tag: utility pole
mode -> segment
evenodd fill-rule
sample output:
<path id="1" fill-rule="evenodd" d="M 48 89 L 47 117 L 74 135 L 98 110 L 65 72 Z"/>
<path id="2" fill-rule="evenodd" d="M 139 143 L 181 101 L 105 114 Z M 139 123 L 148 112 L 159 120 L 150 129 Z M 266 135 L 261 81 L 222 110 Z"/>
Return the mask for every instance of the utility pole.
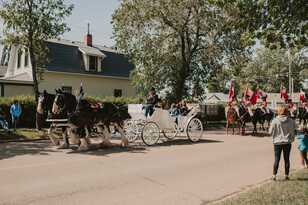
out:
<path id="1" fill-rule="evenodd" d="M 291 60 L 292 62 L 291 57 L 291 48 L 289 48 L 288 51 L 289 67 L 289 92 L 291 92 L 292 84 L 291 69 Z"/>

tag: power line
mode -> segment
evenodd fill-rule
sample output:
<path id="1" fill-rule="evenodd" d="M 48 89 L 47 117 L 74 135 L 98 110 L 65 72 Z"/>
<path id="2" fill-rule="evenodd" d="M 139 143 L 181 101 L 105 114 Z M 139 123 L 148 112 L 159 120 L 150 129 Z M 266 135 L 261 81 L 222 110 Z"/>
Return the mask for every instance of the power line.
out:
<path id="1" fill-rule="evenodd" d="M 100 34 L 106 36 L 111 37 L 112 35 L 98 31 L 94 29 L 91 29 L 91 32 Z M 71 24 L 66 24 L 72 27 L 79 28 L 77 29 L 87 30 L 85 29 L 87 28 L 83 27 L 77 25 Z"/>

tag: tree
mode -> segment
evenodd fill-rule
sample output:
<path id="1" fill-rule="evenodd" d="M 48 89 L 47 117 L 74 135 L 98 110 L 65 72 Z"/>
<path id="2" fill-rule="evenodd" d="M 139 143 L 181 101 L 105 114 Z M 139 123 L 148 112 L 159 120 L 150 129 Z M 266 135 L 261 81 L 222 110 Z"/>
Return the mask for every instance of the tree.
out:
<path id="1" fill-rule="evenodd" d="M 32 73 L 36 103 L 37 103 L 39 94 L 38 85 L 39 81 L 42 77 L 43 73 L 42 73 L 44 65 L 48 60 L 46 56 L 48 49 L 45 44 L 45 41 L 52 38 L 57 38 L 65 32 L 69 30 L 66 23 L 61 22 L 70 15 L 74 7 L 73 5 L 66 6 L 63 0 L 11 0 L 9 1 L 2 1 L 2 7 L 0 10 L 0 17 L 2 18 L 4 26 L 3 33 L 6 38 L 2 40 L 2 43 L 17 46 L 21 52 L 23 51 L 30 56 L 30 60 L 32 67 Z M 40 129 L 38 113 L 36 124 L 37 129 Z"/>
<path id="2" fill-rule="evenodd" d="M 235 57 L 240 53 L 246 52 L 240 41 L 240 35 L 236 33 L 228 26 L 233 19 L 231 15 L 232 7 L 226 4 L 221 5 L 215 3 L 218 1 L 192 0 L 123 0 L 120 7 L 113 13 L 112 21 L 114 30 L 113 35 L 116 41 L 116 47 L 127 54 L 136 67 L 131 74 L 132 84 L 145 90 L 151 86 L 155 86 L 159 90 L 164 90 L 167 94 L 168 101 L 178 101 L 184 97 L 188 98 L 200 94 L 202 88 L 210 77 L 222 68 L 225 61 L 230 55 Z"/>
<path id="3" fill-rule="evenodd" d="M 5 44 L 7 45 L 4 45 L 2 52 L 2 56 L 1 58 L 0 65 L 7 66 L 8 64 L 10 53 L 10 49 L 11 49 L 9 45 Z"/>
<path id="4" fill-rule="evenodd" d="M 247 42 L 251 43 L 251 40 L 257 38 L 263 41 L 266 46 L 269 47 L 276 48 L 278 42 L 282 48 L 302 47 L 308 45 L 308 17 L 307 13 L 308 9 L 308 5 L 306 0 L 264 0 L 260 1 L 256 0 L 230 0 L 230 2 L 235 2 L 236 10 L 242 11 L 237 13 L 237 17 L 233 23 L 234 27 L 240 27 L 246 30 L 243 34 L 243 40 Z"/>
<path id="5" fill-rule="evenodd" d="M 259 86 L 266 92 L 280 92 L 280 85 L 283 84 L 285 85 L 288 81 L 289 76 L 288 69 L 288 53 L 286 49 L 281 48 L 280 49 L 278 45 L 277 49 L 269 49 L 267 48 L 257 49 L 256 56 L 249 61 L 242 71 L 244 75 L 242 76 L 243 82 L 243 86 L 249 82 L 251 89 L 257 91 L 257 87 Z M 304 81 L 308 78 L 308 58 L 305 54 L 305 50 L 301 51 L 298 51 L 293 59 L 292 63 L 293 67 L 291 75 L 294 79 L 294 91 L 298 92 L 303 86 Z"/>

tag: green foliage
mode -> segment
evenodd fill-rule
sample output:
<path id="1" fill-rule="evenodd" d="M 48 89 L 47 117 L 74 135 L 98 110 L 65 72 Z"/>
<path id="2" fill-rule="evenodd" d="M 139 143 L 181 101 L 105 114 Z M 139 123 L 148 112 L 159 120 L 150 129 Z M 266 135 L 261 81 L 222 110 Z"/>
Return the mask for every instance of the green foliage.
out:
<path id="1" fill-rule="evenodd" d="M 236 13 L 237 16 L 233 22 L 234 29 L 240 27 L 245 29 L 242 38 L 243 42 L 250 44 L 252 39 L 258 38 L 263 41 L 266 46 L 272 48 L 276 48 L 278 42 L 282 48 L 287 47 L 287 48 L 296 46 L 299 47 L 308 46 L 307 36 L 308 38 L 308 17 L 307 15 L 308 5 L 306 0 L 296 0 L 292 1 L 286 0 L 264 0 L 260 1 L 252 0 L 232 0 L 229 2 L 234 2 L 235 8 L 234 10 L 241 11 Z"/>
<path id="2" fill-rule="evenodd" d="M 308 182 L 307 184 L 308 169 L 303 169 L 291 174 L 290 181 L 285 181 L 281 178 L 275 182 L 271 183 L 267 183 L 257 188 L 252 189 L 246 192 L 244 192 L 226 200 L 215 204 L 220 205 L 236 205 L 259 204 L 269 205 L 284 204 L 297 204 L 299 205 L 304 204 L 308 204 Z"/>
<path id="3" fill-rule="evenodd" d="M 243 88 L 248 82 L 251 89 L 256 91 L 258 86 L 266 92 L 273 92 L 280 93 L 280 85 L 282 84 L 286 87 L 288 87 L 289 71 L 289 66 L 288 53 L 286 49 L 279 48 L 275 49 L 270 49 L 265 48 L 261 49 L 258 49 L 255 57 L 251 59 L 243 69 L 242 80 L 242 84 Z M 294 79 L 294 91 L 298 93 L 303 86 L 304 81 L 308 78 L 308 58 L 303 50 L 302 52 L 298 52 L 292 60 L 292 71 L 291 75 Z"/>
<path id="4" fill-rule="evenodd" d="M 26 55 L 30 57 L 32 69 L 32 75 L 34 86 L 34 92 L 37 100 L 38 98 L 38 84 L 40 80 L 43 80 L 43 68 L 46 62 L 51 61 L 46 56 L 49 51 L 45 43 L 48 39 L 57 38 L 61 35 L 70 30 L 67 26 L 67 24 L 62 22 L 65 18 L 65 17 L 70 15 L 74 7 L 74 5 L 65 6 L 64 0 L 12 0 L 10 1 L 2 1 L 2 8 L 0 8 L 0 16 L 3 21 L 4 28 L 3 31 L 5 38 L 1 40 L 1 43 L 7 45 L 16 46 L 20 51 L 25 52 Z M 37 129 L 40 129 L 39 119 L 37 115 Z"/>
<path id="5" fill-rule="evenodd" d="M 29 51 L 31 60 L 34 61 L 36 66 L 32 69 L 36 69 L 39 80 L 42 76 L 42 68 L 49 59 L 46 59 L 46 53 L 49 51 L 44 42 L 45 41 L 52 38 L 56 38 L 65 32 L 70 30 L 66 23 L 62 23 L 66 16 L 69 16 L 74 6 L 72 5 L 66 6 L 63 2 L 63 0 L 13 0 L 9 1 L 3 1 L 0 11 L 0 16 L 3 21 L 4 26 L 3 33 L 5 38 L 1 40 L 1 43 L 7 45 L 12 45 L 16 46 L 28 55 Z"/>
<path id="6" fill-rule="evenodd" d="M 34 127 L 35 125 L 35 117 L 36 111 L 35 98 L 32 96 L 25 96 L 21 95 L 23 96 L 9 97 L 1 97 L 0 100 L 0 108 L 1 106 L 6 115 L 6 120 L 8 121 L 9 127 L 13 126 L 11 124 L 12 120 L 11 119 L 10 108 L 13 104 L 14 99 L 18 100 L 19 104 L 22 108 L 22 113 L 20 117 L 19 124 L 20 127 Z"/>
<path id="7" fill-rule="evenodd" d="M 127 54 L 136 67 L 131 73 L 132 84 L 136 87 L 141 87 L 141 90 L 146 90 L 154 85 L 158 91 L 165 91 L 167 102 L 177 102 L 184 98 L 190 99 L 202 94 L 204 85 L 211 76 L 222 69 L 225 59 L 231 56 L 235 58 L 245 51 L 240 41 L 240 35 L 236 34 L 229 26 L 234 17 L 230 16 L 234 9 L 228 4 L 218 4 L 216 1 L 194 0 L 123 0 L 121 6 L 117 9 L 113 15 L 112 20 L 114 31 L 113 36 L 116 41 L 116 47 Z"/>
<path id="8" fill-rule="evenodd" d="M 35 100 L 34 96 L 18 96 L 14 97 L 4 97 L 0 98 L 0 107 L 2 107 L 7 117 L 7 121 L 8 121 L 10 128 L 11 126 L 11 121 L 10 108 L 13 103 L 14 99 L 17 99 L 22 108 L 22 113 L 20 117 L 19 124 L 20 127 L 24 127 L 31 128 L 35 127 L 36 107 Z M 121 114 L 122 118 L 125 119 L 130 118 L 129 114 L 128 113 L 128 104 L 134 104 L 141 103 L 143 100 L 140 98 L 134 98 L 118 97 L 118 98 L 111 96 L 113 97 L 107 97 L 103 98 L 90 96 L 86 95 L 85 98 L 87 100 L 97 102 L 109 102 L 113 103 L 117 106 L 119 107 Z M 46 116 L 42 116 L 41 119 L 43 128 L 44 127 L 48 127 L 50 125 L 49 124 L 45 122 Z"/>

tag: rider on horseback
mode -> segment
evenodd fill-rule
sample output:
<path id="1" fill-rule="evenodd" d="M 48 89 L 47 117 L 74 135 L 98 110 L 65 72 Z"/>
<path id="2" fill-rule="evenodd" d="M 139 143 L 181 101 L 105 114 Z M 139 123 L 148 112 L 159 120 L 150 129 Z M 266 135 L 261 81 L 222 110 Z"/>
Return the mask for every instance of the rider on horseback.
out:
<path id="1" fill-rule="evenodd" d="M 269 112 L 267 105 L 267 102 L 265 97 L 262 97 L 262 100 L 259 105 L 261 109 L 264 113 L 264 114 L 268 114 Z"/>
<path id="2" fill-rule="evenodd" d="M 300 103 L 300 106 L 304 107 L 308 113 L 308 102 L 306 98 L 303 98 Z"/>
<path id="3" fill-rule="evenodd" d="M 251 96 L 247 95 L 246 95 L 243 100 L 243 102 L 244 106 L 248 109 L 249 115 L 252 117 L 254 115 L 251 108 L 252 106 L 252 104 L 249 98 Z"/>
<path id="4" fill-rule="evenodd" d="M 235 95 L 233 97 L 232 95 L 231 101 L 228 102 L 228 105 L 233 108 L 234 108 L 236 112 L 238 117 L 240 117 L 239 109 L 238 105 L 239 103 Z"/>
<path id="5" fill-rule="evenodd" d="M 285 102 L 284 107 L 286 107 L 290 113 L 291 117 L 294 117 L 294 108 L 293 110 L 294 103 L 291 102 L 293 101 L 289 98 L 290 99 L 286 99 Z"/>

